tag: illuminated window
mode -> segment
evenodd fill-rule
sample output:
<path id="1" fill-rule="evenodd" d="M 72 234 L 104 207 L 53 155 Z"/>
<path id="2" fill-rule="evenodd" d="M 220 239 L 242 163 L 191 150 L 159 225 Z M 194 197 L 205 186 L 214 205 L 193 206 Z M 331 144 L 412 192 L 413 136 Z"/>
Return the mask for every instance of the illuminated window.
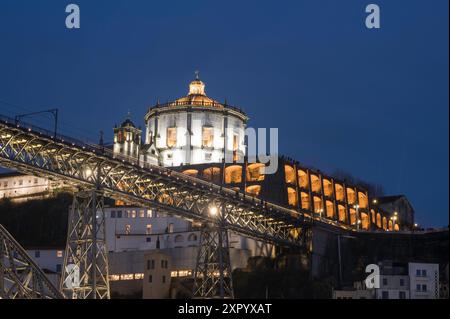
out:
<path id="1" fill-rule="evenodd" d="M 145 216 L 145 210 L 140 210 L 139 212 L 139 216 L 140 218 L 144 218 Z"/>
<path id="2" fill-rule="evenodd" d="M 358 203 L 361 209 L 362 208 L 367 208 L 368 206 L 368 199 L 366 194 L 362 192 L 358 192 Z"/>
<path id="3" fill-rule="evenodd" d="M 285 165 L 284 170 L 285 168 L 285 177 L 286 183 L 290 183 L 291 184 L 295 183 L 295 172 L 292 166 L 289 165 Z"/>
<path id="4" fill-rule="evenodd" d="M 240 183 L 242 180 L 242 167 L 238 165 L 232 165 L 234 166 L 230 166 L 225 169 L 225 183 L 229 184 L 230 183 Z"/>
<path id="5" fill-rule="evenodd" d="M 252 164 L 249 164 L 247 168 L 247 181 L 251 182 L 258 181 L 263 181 L 265 177 L 264 172 L 265 174 L 265 165 L 261 163 L 256 163 Z"/>
<path id="6" fill-rule="evenodd" d="M 393 224 L 392 220 L 389 220 L 389 224 L 388 228 L 391 232 L 393 229 Z"/>
<path id="7" fill-rule="evenodd" d="M 125 234 L 129 235 L 131 232 L 131 225 L 127 224 L 126 226 L 125 224 Z"/>
<path id="8" fill-rule="evenodd" d="M 149 218 L 153 217 L 153 213 L 152 210 L 147 210 L 147 218 Z"/>
<path id="9" fill-rule="evenodd" d="M 343 201 L 345 200 L 344 191 L 344 190 L 343 186 L 339 184 L 335 184 L 336 200 Z"/>
<path id="10" fill-rule="evenodd" d="M 177 128 L 175 127 L 171 127 L 167 128 L 167 147 L 170 148 L 175 147 L 177 143 Z"/>
<path id="11" fill-rule="evenodd" d="M 238 158 L 238 153 L 237 153 L 239 146 L 239 136 L 235 134 L 233 137 L 233 160 L 236 161 L 240 158 Z"/>
<path id="12" fill-rule="evenodd" d="M 172 223 L 171 222 L 168 226 L 168 233 L 173 233 L 174 231 L 174 224 Z"/>
<path id="13" fill-rule="evenodd" d="M 57 252 L 57 256 L 58 258 L 62 258 L 63 256 L 63 251 L 59 250 Z"/>
<path id="14" fill-rule="evenodd" d="M 399 231 L 399 225 L 397 224 L 394 225 L 394 230 L 397 231 Z"/>
<path id="15" fill-rule="evenodd" d="M 134 277 L 136 280 L 141 279 L 145 278 L 144 277 L 144 274 L 142 273 L 136 273 L 134 276 Z"/>
<path id="16" fill-rule="evenodd" d="M 356 225 L 357 221 L 356 212 L 356 210 L 352 208 L 350 210 L 350 224 L 352 225 Z"/>
<path id="17" fill-rule="evenodd" d="M 311 179 L 312 191 L 318 193 L 322 192 L 321 191 L 321 182 L 320 178 L 316 175 L 311 175 Z"/>
<path id="18" fill-rule="evenodd" d="M 346 222 L 346 210 L 344 206 L 342 205 L 338 205 L 338 218 L 340 222 Z"/>
<path id="19" fill-rule="evenodd" d="M 121 275 L 120 276 L 120 280 L 132 280 L 134 279 L 134 275 L 132 274 L 123 274 Z"/>
<path id="20" fill-rule="evenodd" d="M 304 188 L 304 189 L 308 188 L 309 184 L 308 180 L 308 176 L 306 172 L 302 170 L 298 170 L 298 179 L 299 187 Z"/>
<path id="21" fill-rule="evenodd" d="M 202 146 L 205 147 L 213 147 L 213 138 L 214 140 L 213 128 L 211 127 L 203 127 L 202 136 Z"/>
<path id="22" fill-rule="evenodd" d="M 368 230 L 369 229 L 370 221 L 369 216 L 365 213 L 361 213 L 361 221 L 362 229 Z"/>
<path id="23" fill-rule="evenodd" d="M 333 195 L 333 186 L 331 181 L 327 179 L 323 179 L 324 195 L 328 197 L 332 197 Z"/>
<path id="24" fill-rule="evenodd" d="M 288 201 L 289 205 L 293 206 L 297 205 L 297 199 L 296 190 L 293 188 L 289 187 L 287 188 L 288 196 Z"/>
<path id="25" fill-rule="evenodd" d="M 334 210 L 334 205 L 332 201 L 326 201 L 326 212 L 327 218 L 334 218 L 335 213 Z"/>
<path id="26" fill-rule="evenodd" d="M 152 226 L 153 225 L 149 224 L 147 225 L 146 226 L 146 234 L 151 234 L 152 232 Z"/>
<path id="27" fill-rule="evenodd" d="M 376 215 L 374 210 L 372 208 L 371 213 L 371 219 L 373 224 L 376 224 Z"/>
<path id="28" fill-rule="evenodd" d="M 349 204 L 355 204 L 356 202 L 356 198 L 355 191 L 353 189 L 349 188 L 347 188 L 347 200 Z"/>
<path id="29" fill-rule="evenodd" d="M 110 281 L 116 281 L 120 280 L 120 276 L 118 275 L 110 275 L 109 278 Z"/>
<path id="30" fill-rule="evenodd" d="M 183 175 L 184 174 L 194 177 L 197 177 L 198 173 L 198 171 L 194 169 L 191 169 L 183 171 Z"/>
<path id="31" fill-rule="evenodd" d="M 261 186 L 259 185 L 251 185 L 246 188 L 246 192 L 253 195 L 257 196 L 259 195 L 261 190 Z"/>
<path id="32" fill-rule="evenodd" d="M 301 203 L 302 209 L 310 210 L 310 203 L 309 194 L 304 192 L 301 192 Z"/>
<path id="33" fill-rule="evenodd" d="M 221 172 L 220 168 L 216 167 L 212 167 L 205 169 L 203 172 L 203 178 L 208 181 L 210 181 L 217 184 L 221 182 Z"/>
<path id="34" fill-rule="evenodd" d="M 376 218 L 376 223 L 378 228 L 382 228 L 382 224 L 381 215 L 380 213 L 377 213 Z"/>
<path id="35" fill-rule="evenodd" d="M 313 197 L 314 203 L 314 211 L 317 213 L 323 213 L 323 205 L 321 197 L 315 196 Z"/>
<path id="36" fill-rule="evenodd" d="M 135 210 L 132 210 L 131 213 L 131 218 L 136 218 L 137 215 Z"/>
<path id="37" fill-rule="evenodd" d="M 382 222 L 382 226 L 384 230 L 387 230 L 388 229 L 387 218 L 385 217 L 383 217 Z"/>

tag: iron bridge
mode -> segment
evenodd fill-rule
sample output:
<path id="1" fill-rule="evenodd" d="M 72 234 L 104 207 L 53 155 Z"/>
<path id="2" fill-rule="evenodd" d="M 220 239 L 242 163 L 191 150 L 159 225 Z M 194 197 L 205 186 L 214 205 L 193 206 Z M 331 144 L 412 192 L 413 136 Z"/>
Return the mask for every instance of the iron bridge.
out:
<path id="1" fill-rule="evenodd" d="M 100 145 L 90 144 L 68 137 L 62 136 L 35 126 L 21 123 L 20 125 L 10 118 L 0 115 L 0 166 L 36 176 L 40 176 L 64 182 L 81 190 L 98 189 L 107 197 L 143 207 L 155 207 L 166 211 L 173 215 L 189 220 L 218 225 L 219 221 L 207 213 L 213 205 L 221 210 L 226 228 L 244 236 L 282 246 L 307 247 L 311 218 L 306 212 L 293 210 L 211 183 L 162 167 L 141 163 L 137 159 L 121 157 Z"/>

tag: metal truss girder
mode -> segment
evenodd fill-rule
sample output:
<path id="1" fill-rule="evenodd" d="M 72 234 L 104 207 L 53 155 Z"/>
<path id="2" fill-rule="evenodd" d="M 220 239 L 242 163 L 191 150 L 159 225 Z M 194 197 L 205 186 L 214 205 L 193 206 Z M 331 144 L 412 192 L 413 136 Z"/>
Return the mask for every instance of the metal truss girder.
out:
<path id="1" fill-rule="evenodd" d="M 6 229 L 0 224 L 0 299 L 62 299 L 63 295 L 58 290 L 50 281 L 39 267 Z"/>
<path id="2" fill-rule="evenodd" d="M 202 228 L 196 266 L 194 273 L 193 298 L 234 298 L 232 278 L 231 262 L 230 259 L 228 233 L 226 228 L 209 224 Z"/>
<path id="3" fill-rule="evenodd" d="M 68 298 L 75 299 L 110 299 L 110 294 L 109 283 L 108 254 L 106 245 L 103 194 L 97 190 L 87 190 L 75 194 L 69 217 L 68 232 L 64 262 L 61 279 L 60 289 Z"/>
<path id="4" fill-rule="evenodd" d="M 18 127 L 0 120 L 0 165 L 36 175 L 49 176 L 71 183 L 80 187 L 99 187 L 105 191 L 105 195 L 115 199 L 121 199 L 144 206 L 159 207 L 182 217 L 215 223 L 214 219 L 208 217 L 208 207 L 212 203 L 225 210 L 225 223 L 229 229 L 246 236 L 280 245 L 304 246 L 304 229 L 310 226 L 310 218 L 305 214 L 260 200 L 250 196 L 161 167 L 134 162 L 128 158 L 121 158 L 114 155 L 109 151 L 94 145 L 84 145 L 80 142 L 68 142 L 61 139 L 54 139 L 37 131 Z"/>

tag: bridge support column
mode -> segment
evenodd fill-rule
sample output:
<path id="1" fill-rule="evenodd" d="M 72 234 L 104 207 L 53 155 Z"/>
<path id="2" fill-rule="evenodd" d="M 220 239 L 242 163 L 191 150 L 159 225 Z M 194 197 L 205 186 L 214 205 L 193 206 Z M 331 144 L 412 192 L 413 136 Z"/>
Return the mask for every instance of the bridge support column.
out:
<path id="1" fill-rule="evenodd" d="M 65 294 L 67 298 L 78 299 L 109 299 L 110 295 L 108 261 L 108 253 L 106 245 L 105 230 L 104 201 L 102 192 L 98 190 L 87 190 L 75 194 L 69 216 L 68 231 L 64 263 L 62 271 L 61 282 L 61 291 Z"/>
<path id="2" fill-rule="evenodd" d="M 193 298 L 234 298 L 232 281 L 228 234 L 226 227 L 209 224 L 206 224 L 201 231 L 200 244 L 197 259 L 196 268 L 194 272 L 194 277 Z"/>

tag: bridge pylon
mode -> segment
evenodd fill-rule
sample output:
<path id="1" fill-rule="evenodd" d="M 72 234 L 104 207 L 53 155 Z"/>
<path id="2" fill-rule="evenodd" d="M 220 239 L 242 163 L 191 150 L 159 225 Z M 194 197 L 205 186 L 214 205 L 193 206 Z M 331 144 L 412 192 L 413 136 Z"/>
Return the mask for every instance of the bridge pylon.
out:
<path id="1" fill-rule="evenodd" d="M 201 231 L 196 267 L 194 273 L 193 298 L 234 298 L 230 257 L 228 232 L 221 213 L 220 217 L 219 225 L 210 223 L 205 223 Z"/>
<path id="2" fill-rule="evenodd" d="M 110 299 L 110 294 L 108 260 L 108 253 L 106 245 L 105 231 L 104 198 L 102 191 L 96 189 L 77 192 L 74 196 L 73 203 L 69 215 L 68 232 L 64 262 L 61 279 L 60 288 L 67 298 L 78 299 Z"/>

